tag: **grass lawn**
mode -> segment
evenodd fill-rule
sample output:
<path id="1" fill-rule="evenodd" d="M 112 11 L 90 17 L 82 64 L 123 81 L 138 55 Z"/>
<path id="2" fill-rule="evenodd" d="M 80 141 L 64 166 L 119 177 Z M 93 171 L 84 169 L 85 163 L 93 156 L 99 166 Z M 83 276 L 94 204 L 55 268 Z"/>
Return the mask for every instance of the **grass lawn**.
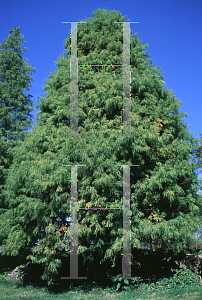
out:
<path id="1" fill-rule="evenodd" d="M 185 300 L 198 299 L 202 300 L 202 286 L 194 286 L 188 285 L 184 287 L 166 288 L 168 289 L 162 288 L 164 287 L 155 288 L 150 285 L 143 284 L 138 288 L 131 288 L 125 291 L 117 292 L 115 288 L 106 288 L 104 289 L 98 286 L 93 285 L 93 283 L 84 290 L 78 287 L 67 290 L 51 290 L 45 287 L 35 287 L 30 285 L 23 287 L 12 281 L 10 279 L 8 275 L 9 271 L 5 273 L 0 275 L 0 299 L 3 300 L 12 299 L 16 300 L 21 299 L 27 299 L 31 300 L 34 299 L 56 299 L 65 300 L 72 299 L 70 300 L 89 299 L 118 299 L 127 300 L 131 299 L 138 300 L 144 300 L 148 299 L 153 300 L 163 299 L 161 300 L 172 299 L 181 299 Z"/>

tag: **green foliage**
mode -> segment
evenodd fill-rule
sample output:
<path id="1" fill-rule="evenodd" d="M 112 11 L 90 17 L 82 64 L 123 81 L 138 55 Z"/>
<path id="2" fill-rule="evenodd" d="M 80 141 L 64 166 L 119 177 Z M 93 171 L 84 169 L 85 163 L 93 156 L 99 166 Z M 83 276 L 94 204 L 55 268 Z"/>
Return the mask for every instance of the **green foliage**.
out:
<path id="1" fill-rule="evenodd" d="M 12 163 L 15 147 L 25 139 L 25 129 L 30 128 L 33 121 L 30 120 L 30 117 L 34 117 L 29 113 L 34 110 L 32 100 L 29 98 L 33 97 L 24 93 L 30 89 L 31 83 L 34 79 L 30 76 L 35 70 L 28 64 L 26 59 L 23 59 L 23 52 L 20 45 L 24 44 L 23 36 L 20 32 L 20 28 L 15 27 L 10 32 L 8 39 L 3 41 L 0 45 L 0 125 L 0 141 L 1 139 L 0 148 L 0 214 L 8 213 L 8 202 L 6 201 L 5 188 L 5 182 L 8 174 L 8 170 Z M 0 235 L 0 245 L 3 238 L 5 238 L 10 225 L 8 221 L 4 219 L 4 215 L 2 215 L 2 221 Z M 20 234 L 19 230 L 17 234 L 18 236 Z M 17 253 L 16 250 L 13 252 Z"/>
<path id="2" fill-rule="evenodd" d="M 108 275 L 106 276 L 110 278 L 111 278 L 112 281 L 116 284 L 117 284 L 116 287 L 116 291 L 127 290 L 128 290 L 132 287 L 136 286 L 140 286 L 140 284 L 141 284 L 143 280 L 139 277 L 131 278 L 133 279 L 124 279 L 122 275 L 123 274 L 119 274 L 114 278 Z"/>
<path id="3" fill-rule="evenodd" d="M 151 284 L 150 286 L 151 290 L 153 288 L 167 289 L 172 288 L 178 286 L 194 285 L 195 286 L 200 285 L 200 276 L 194 273 L 185 266 L 181 269 L 177 270 L 170 269 L 174 272 L 175 272 L 174 276 L 169 278 L 164 278 L 161 280 Z"/>
<path id="4" fill-rule="evenodd" d="M 0 45 L 0 96 L 1 100 L 0 107 L 1 114 L 0 115 L 0 130 L 1 136 L 12 142 L 12 148 L 18 142 L 24 139 L 25 135 L 25 129 L 29 128 L 33 122 L 29 118 L 34 116 L 29 113 L 34 110 L 32 101 L 30 98 L 34 96 L 24 94 L 24 92 L 30 90 L 32 80 L 34 79 L 30 75 L 36 71 L 27 63 L 27 59 L 23 59 L 23 52 L 20 46 L 25 43 L 23 35 L 20 32 L 20 27 L 14 27 L 10 32 L 8 39 L 3 41 Z M 25 47 L 23 50 L 26 51 Z"/>
<path id="5" fill-rule="evenodd" d="M 183 286 L 190 285 L 195 286 L 200 285 L 200 276 L 194 273 L 185 266 L 181 269 L 177 270 L 171 269 L 175 273 L 173 277 L 168 278 L 164 278 L 158 281 L 150 283 L 151 284 L 146 284 L 142 278 L 138 277 L 137 277 L 130 279 L 124 279 L 122 275 L 123 274 L 119 274 L 114 278 L 108 275 L 116 285 L 116 291 L 127 290 L 128 290 L 135 287 L 142 287 L 144 286 L 151 290 L 152 289 L 168 289 L 173 288 L 177 286 Z M 155 279 L 154 277 L 152 281 L 156 280 Z"/>
<path id="6" fill-rule="evenodd" d="M 197 151 L 197 156 L 199 160 L 199 167 L 202 167 L 202 134 L 200 131 L 200 139 L 199 137 L 200 146 Z"/>
<path id="7" fill-rule="evenodd" d="M 184 269 L 176 270 L 176 275 L 175 273 L 172 279 L 171 277 L 171 282 L 173 285 L 176 284 L 185 285 L 187 284 L 200 285 L 200 276 L 194 273 L 185 266 L 182 268 Z"/>
<path id="8" fill-rule="evenodd" d="M 62 244 L 62 242 L 59 237 L 59 232 L 56 232 L 55 236 L 50 234 L 51 228 L 53 231 L 54 227 L 53 225 L 49 227 L 46 231 L 49 235 L 39 242 L 39 243 L 33 250 L 33 254 L 29 255 L 26 259 L 31 259 L 32 263 L 41 264 L 46 267 L 45 268 L 45 272 L 42 276 L 42 280 L 46 281 L 49 285 L 54 285 L 57 281 L 55 277 L 57 277 L 58 272 L 58 268 L 62 267 L 61 266 L 61 261 L 58 257 L 58 249 Z"/>
<path id="9" fill-rule="evenodd" d="M 140 136 L 114 136 L 122 133 L 122 72 L 120 68 L 79 67 L 78 120 L 78 133 L 88 136 L 68 136 L 70 132 L 70 58 L 70 36 L 65 40 L 66 53 L 57 60 L 58 69 L 50 75 L 44 87 L 47 96 L 41 97 L 39 116 L 35 127 L 15 149 L 12 163 L 6 175 L 5 196 L 9 208 L 0 215 L 0 232 L 3 238 L 5 252 L 8 256 L 17 255 L 24 252 L 26 248 L 35 247 L 27 258 L 33 262 L 42 264 L 45 268 L 43 277 L 50 285 L 56 281 L 58 269 L 61 265 L 61 254 L 69 255 L 70 227 L 66 220 L 70 213 L 71 169 L 62 165 L 87 165 L 77 169 L 78 197 L 78 253 L 81 254 L 90 274 L 99 275 L 99 270 L 93 270 L 96 260 L 101 265 L 105 262 L 110 262 L 115 269 L 117 260 L 122 258 L 123 215 L 122 210 L 110 209 L 123 206 L 123 170 L 115 165 L 139 164 L 140 167 L 130 167 L 131 189 L 131 248 L 140 248 L 142 242 L 155 242 L 154 251 L 160 242 L 165 252 L 169 246 L 177 252 L 184 249 L 195 231 L 199 226 L 202 197 L 196 194 L 200 183 L 195 172 L 197 165 L 194 155 L 199 147 L 195 138 L 189 133 L 181 117 L 185 113 L 178 113 L 180 102 L 165 86 L 162 81 L 163 77 L 159 68 L 153 65 L 146 50 L 147 45 L 142 45 L 136 34 L 131 37 L 131 132 Z M 122 64 L 123 38 L 123 26 L 114 22 L 126 20 L 117 12 L 97 9 L 92 19 L 83 24 L 78 24 L 78 64 Z M 94 207 L 106 208 L 109 210 L 89 210 Z"/>

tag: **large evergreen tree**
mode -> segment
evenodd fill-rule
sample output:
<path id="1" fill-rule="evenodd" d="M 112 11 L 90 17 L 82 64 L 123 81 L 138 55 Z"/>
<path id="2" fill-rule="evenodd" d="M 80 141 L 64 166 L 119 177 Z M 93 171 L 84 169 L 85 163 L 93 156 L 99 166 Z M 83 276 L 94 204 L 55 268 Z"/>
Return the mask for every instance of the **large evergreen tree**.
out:
<path id="1" fill-rule="evenodd" d="M 196 194 L 200 182 L 194 171 L 197 167 L 194 155 L 198 148 L 198 141 L 189 133 L 181 117 L 183 113 L 178 112 L 180 102 L 164 84 L 161 70 L 153 64 L 146 51 L 147 45 L 142 45 L 136 34 L 131 37 L 131 133 L 140 136 L 113 136 L 122 133 L 122 68 L 79 67 L 78 120 L 78 132 L 88 136 L 60 136 L 70 133 L 70 36 L 65 41 L 66 54 L 60 56 L 57 62 L 58 69 L 50 75 L 45 85 L 46 97 L 41 97 L 39 116 L 36 127 L 28 133 L 24 141 L 16 150 L 13 162 L 6 181 L 6 191 L 10 209 L 1 216 L 1 228 L 7 233 L 4 240 L 6 253 L 10 255 L 19 255 L 26 247 L 31 248 L 39 240 L 29 257 L 33 262 L 41 264 L 45 267 L 43 278 L 50 283 L 57 278 L 57 272 L 61 264 L 61 253 L 69 253 L 67 240 L 70 240 L 70 227 L 65 217 L 70 215 L 70 168 L 61 165 L 73 164 L 77 165 L 86 164 L 86 167 L 78 167 L 78 207 L 123 207 L 123 169 L 114 165 L 128 165 L 139 164 L 140 167 L 130 167 L 131 187 L 131 249 L 141 248 L 141 242 L 150 242 L 155 238 L 165 252 L 169 246 L 178 253 L 187 245 L 193 232 L 199 227 L 200 213 L 202 198 Z M 123 227 L 122 220 L 123 212 L 119 210 L 78 210 L 80 219 L 78 230 L 79 251 L 88 267 L 98 265 L 106 260 L 116 264 L 116 259 L 121 260 Z M 128 20 L 118 12 L 98 9 L 93 18 L 85 20 L 86 24 L 78 24 L 78 64 L 122 64 L 123 40 L 123 25 L 114 22 Z"/>
<path id="2" fill-rule="evenodd" d="M 0 119 L 0 200 L 1 214 L 7 206 L 5 202 L 4 186 L 8 170 L 11 165 L 13 157 L 13 151 L 19 142 L 24 140 L 26 129 L 31 128 L 32 121 L 28 118 L 33 117 L 30 112 L 34 110 L 30 94 L 26 95 L 24 92 L 29 90 L 33 80 L 30 75 L 34 72 L 34 69 L 28 64 L 26 59 L 23 59 L 23 50 L 26 51 L 26 48 L 22 49 L 21 46 L 25 43 L 23 35 L 20 32 L 20 27 L 10 30 L 9 37 L 0 44 Z"/>
<path id="3" fill-rule="evenodd" d="M 20 27 L 14 27 L 10 32 L 8 39 L 3 41 L 0 45 L 0 96 L 1 100 L 0 107 L 0 134 L 9 141 L 15 142 L 24 139 L 26 129 L 30 128 L 33 121 L 30 120 L 33 116 L 29 113 L 34 110 L 33 106 L 33 102 L 31 99 L 32 95 L 27 95 L 23 92 L 30 90 L 32 80 L 34 79 L 30 75 L 36 71 L 27 63 L 27 59 L 23 58 L 24 53 L 22 52 L 27 50 L 27 48 L 22 49 L 21 46 L 26 42 L 23 40 L 24 36 L 20 32 Z"/>

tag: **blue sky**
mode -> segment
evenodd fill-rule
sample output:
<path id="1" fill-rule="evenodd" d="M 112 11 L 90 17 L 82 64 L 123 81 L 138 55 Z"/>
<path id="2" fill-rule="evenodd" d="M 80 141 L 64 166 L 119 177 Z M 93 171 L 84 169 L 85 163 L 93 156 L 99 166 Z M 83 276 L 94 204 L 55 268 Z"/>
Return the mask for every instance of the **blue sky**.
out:
<path id="1" fill-rule="evenodd" d="M 160 67 L 164 73 L 165 78 L 164 80 L 168 89 L 174 89 L 174 95 L 183 103 L 178 112 L 186 112 L 189 116 L 183 118 L 196 138 L 200 137 L 199 132 L 202 131 L 201 117 L 202 101 L 202 79 L 201 75 L 202 65 L 202 34 L 201 36 L 202 22 L 201 14 L 202 8 L 202 3 L 199 1 L 187 0 L 183 1 L 177 0 L 162 1 L 158 0 L 154 1 L 144 0 L 135 1 L 131 0 L 120 1 L 110 0 L 83 1 L 79 0 L 69 1 L 62 0 L 58 1 L 48 0 L 39 1 L 39 0 L 32 1 L 22 0 L 20 1 L 8 0 L 6 1 L 1 1 L 0 20 L 0 43 L 9 36 L 9 32 L 14 26 L 21 27 L 21 32 L 24 36 L 28 50 L 24 56 L 36 71 L 33 75 L 34 81 L 29 92 L 33 96 L 32 100 L 37 101 L 36 95 L 42 96 L 45 95 L 43 89 L 44 79 L 48 78 L 49 72 L 54 72 L 56 68 L 55 62 L 59 56 L 64 50 L 63 44 L 69 33 L 70 28 L 70 24 L 62 24 L 63 21 L 74 21 L 83 20 L 87 17 L 93 17 L 92 12 L 96 10 L 97 8 L 120 11 L 123 16 L 127 16 L 131 21 L 140 23 L 130 25 L 133 34 L 137 31 L 139 39 L 141 36 L 143 44 L 149 44 L 148 51 L 155 65 Z M 39 108 L 32 112 L 34 116 L 34 121 Z M 202 180 L 202 174 L 198 176 Z"/>

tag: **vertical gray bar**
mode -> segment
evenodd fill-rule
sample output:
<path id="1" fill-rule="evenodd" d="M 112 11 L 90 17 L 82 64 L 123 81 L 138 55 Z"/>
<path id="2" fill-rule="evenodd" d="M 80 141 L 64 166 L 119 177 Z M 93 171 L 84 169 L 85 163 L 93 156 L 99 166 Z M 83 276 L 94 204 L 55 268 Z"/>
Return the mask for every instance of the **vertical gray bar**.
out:
<path id="1" fill-rule="evenodd" d="M 71 236 L 70 249 L 70 277 L 75 279 L 78 278 L 78 231 L 77 212 L 77 199 L 78 195 L 77 188 L 77 166 L 73 165 L 75 166 L 71 166 L 71 194 L 70 196 L 71 200 L 70 202 L 71 218 L 70 235 Z"/>
<path id="2" fill-rule="evenodd" d="M 69 135 L 65 134 L 61 134 L 61 136 L 86 136 L 86 134 L 79 134 L 78 131 L 78 86 L 77 88 L 78 80 L 77 57 L 77 23 L 87 23 L 85 22 L 61 22 L 64 23 L 71 23 L 71 48 L 70 69 L 71 78 L 70 87 L 70 133 Z"/>
<path id="3" fill-rule="evenodd" d="M 123 24 L 123 135 L 129 135 L 131 131 L 130 120 L 130 24 L 129 24 L 125 22 Z"/>
<path id="4" fill-rule="evenodd" d="M 130 26 L 127 22 L 123 22 L 123 134 L 120 135 L 123 136 L 128 136 L 132 135 L 131 132 L 131 109 L 130 104 L 131 106 L 130 95 Z M 116 134 L 115 136 L 121 136 Z M 134 136 L 138 136 L 136 133 Z"/>
<path id="5" fill-rule="evenodd" d="M 78 196 L 77 187 L 77 166 L 87 166 L 85 165 L 71 165 L 71 183 L 70 206 L 71 213 L 70 214 L 71 218 L 70 233 L 71 238 L 70 245 L 70 277 L 61 277 L 61 279 L 87 279 L 87 277 L 78 277 L 78 231 L 77 210 L 77 200 Z M 69 166 L 70 166 L 70 165 L 66 165 Z"/>
<path id="6" fill-rule="evenodd" d="M 131 252 L 130 235 L 131 237 L 130 228 L 130 166 L 128 165 L 123 165 L 123 257 L 122 261 L 123 277 L 124 279 L 131 278 Z"/>
<path id="7" fill-rule="evenodd" d="M 123 278 L 126 279 L 132 278 L 131 275 L 131 245 L 130 240 L 131 236 L 130 223 L 130 166 L 140 166 L 138 165 L 123 165 L 123 250 L 122 269 L 123 273 L 122 274 Z M 120 165 L 115 165 L 118 166 L 122 166 Z M 114 277 L 117 278 L 119 277 Z"/>
<path id="8" fill-rule="evenodd" d="M 70 92 L 70 135 L 73 136 L 78 135 L 78 97 L 77 78 L 78 73 L 77 66 L 77 22 L 72 22 L 71 25 L 71 56 L 70 71 L 71 75 Z"/>

